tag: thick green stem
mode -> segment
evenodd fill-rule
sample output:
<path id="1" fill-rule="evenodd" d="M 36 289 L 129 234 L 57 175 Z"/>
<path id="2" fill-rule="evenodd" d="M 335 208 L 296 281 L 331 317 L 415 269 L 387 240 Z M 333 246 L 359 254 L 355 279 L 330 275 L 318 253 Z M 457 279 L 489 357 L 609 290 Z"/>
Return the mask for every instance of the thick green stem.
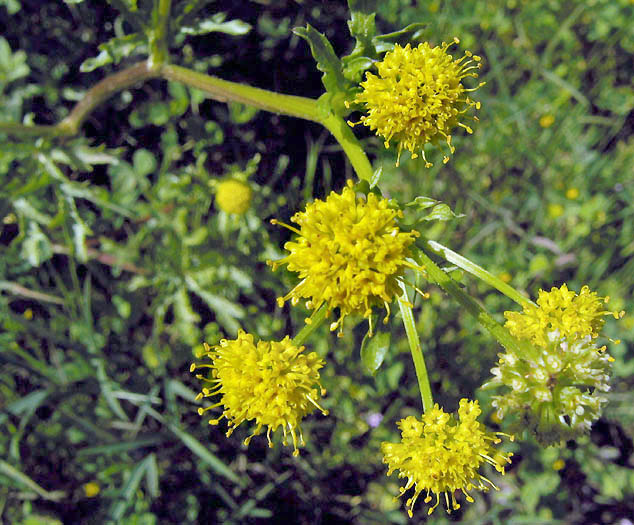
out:
<path id="1" fill-rule="evenodd" d="M 401 284 L 403 295 L 398 298 L 399 305 L 412 357 L 414 364 L 419 386 L 423 407 L 423 411 L 425 412 L 433 407 L 433 399 L 427 371 L 420 342 L 416 328 L 411 306 L 408 299 L 405 286 Z"/>
<path id="2" fill-rule="evenodd" d="M 359 179 L 370 182 L 373 177 L 373 169 L 362 147 L 349 126 L 344 119 L 333 114 L 330 114 L 321 122 L 332 134 L 341 145 Z"/>
<path id="3" fill-rule="evenodd" d="M 468 259 L 437 242 L 432 240 L 428 240 L 424 243 L 435 253 L 441 256 L 449 262 L 457 266 L 482 280 L 522 306 L 534 304 L 534 303 L 497 277 L 478 265 Z"/>
<path id="4" fill-rule="evenodd" d="M 314 331 L 318 329 L 323 323 L 327 317 L 327 307 L 324 303 L 310 318 L 309 321 L 295 336 L 292 340 L 293 344 L 298 347 L 302 345 Z"/>
<path id="5" fill-rule="evenodd" d="M 516 339 L 470 296 L 464 292 L 454 280 L 438 266 L 420 249 L 419 254 L 423 269 L 428 280 L 440 286 L 444 291 L 450 295 L 460 303 L 468 313 L 475 317 L 482 326 L 503 346 L 508 350 L 518 355 L 525 353 L 531 350 L 523 345 Z"/>
<path id="6" fill-rule="evenodd" d="M 281 114 L 321 123 L 324 118 L 323 111 L 319 108 L 316 100 L 290 95 L 281 94 L 250 86 L 225 80 L 193 71 L 189 69 L 173 65 L 167 65 L 162 68 L 162 75 L 165 79 L 181 83 L 201 90 L 214 99 L 223 102 L 233 101 L 249 105 L 265 111 Z"/>

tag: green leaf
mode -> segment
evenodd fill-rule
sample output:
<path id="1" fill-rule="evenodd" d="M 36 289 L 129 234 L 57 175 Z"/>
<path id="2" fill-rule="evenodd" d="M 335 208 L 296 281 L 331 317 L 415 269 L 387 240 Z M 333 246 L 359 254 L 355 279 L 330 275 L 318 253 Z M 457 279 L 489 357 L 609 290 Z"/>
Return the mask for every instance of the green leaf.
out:
<path id="1" fill-rule="evenodd" d="M 378 332 L 371 337 L 367 333 L 362 343 L 361 350 L 361 361 L 365 372 L 370 375 L 375 375 L 377 370 L 381 365 L 390 346 L 391 336 L 390 332 Z"/>
<path id="2" fill-rule="evenodd" d="M 157 162 L 153 154 L 149 151 L 145 149 L 139 149 L 134 152 L 133 157 L 133 164 L 134 170 L 139 177 L 143 177 L 149 175 L 155 171 L 157 166 Z"/>
<path id="3" fill-rule="evenodd" d="M 412 201 L 404 205 L 410 207 L 415 207 L 420 210 L 424 210 L 440 202 L 428 197 L 422 196 L 418 196 Z"/>
<path id="4" fill-rule="evenodd" d="M 247 34 L 251 29 L 251 25 L 239 19 L 225 22 L 226 13 L 217 13 L 210 18 L 202 20 L 191 26 L 181 26 L 180 33 L 187 35 L 201 35 L 215 32 L 219 32 L 235 36 Z"/>
<path id="5" fill-rule="evenodd" d="M 414 38 L 418 32 L 425 28 L 427 24 L 423 23 L 415 23 L 407 26 L 401 30 L 386 34 L 376 36 L 372 39 L 378 54 L 393 50 L 395 43 L 398 43 L 404 45 Z"/>
<path id="6" fill-rule="evenodd" d="M 383 171 L 382 166 L 378 166 L 380 167 L 373 173 L 373 176 L 369 183 L 370 190 L 371 189 L 373 189 L 378 186 Z"/>
<path id="7" fill-rule="evenodd" d="M 20 416 L 26 413 L 32 413 L 46 400 L 50 393 L 48 389 L 42 389 L 33 392 L 13 402 L 5 408 L 7 411 L 16 416 Z"/>
<path id="8" fill-rule="evenodd" d="M 448 205 L 444 203 L 439 203 L 434 206 L 429 214 L 421 220 L 427 221 L 431 221 L 435 220 L 442 221 L 447 221 L 456 218 L 464 217 L 463 214 L 458 215 L 454 213 Z"/>
<path id="9" fill-rule="evenodd" d="M 432 208 L 426 216 L 416 219 L 415 222 L 430 221 L 438 220 L 439 221 L 446 221 L 451 219 L 464 217 L 464 214 L 455 214 L 448 205 L 439 201 L 423 196 L 418 196 L 412 201 L 406 204 L 407 207 L 413 207 L 421 211 Z"/>
<path id="10" fill-rule="evenodd" d="M 20 1 L 16 0 L 0 0 L 0 6 L 5 6 L 9 15 L 13 15 L 20 11 L 21 7 Z"/>
<path id="11" fill-rule="evenodd" d="M 138 10 L 137 1 L 138 0 L 115 0 L 117 1 L 107 0 L 116 7 L 124 7 L 127 11 L 131 12 L 135 12 Z"/>
<path id="12" fill-rule="evenodd" d="M 343 74 L 346 79 L 355 84 L 362 82 L 363 73 L 369 69 L 375 61 L 365 56 L 359 56 L 357 57 L 345 57 L 342 59 L 343 69 Z"/>
<path id="13" fill-rule="evenodd" d="M 293 29 L 293 33 L 305 39 L 309 44 L 313 57 L 317 63 L 318 69 L 324 73 L 322 77 L 322 82 L 328 93 L 334 96 L 346 92 L 346 81 L 343 75 L 341 62 L 336 55 L 332 46 L 324 34 L 320 33 L 309 24 L 304 28 L 299 27 Z"/>
<path id="14" fill-rule="evenodd" d="M 5 461 L 0 458 L 0 474 L 1 474 L 12 479 L 21 485 L 36 493 L 42 498 L 47 500 L 56 501 L 62 499 L 65 495 L 64 491 L 53 491 L 51 492 L 47 491 L 26 475 Z"/>
<path id="15" fill-rule="evenodd" d="M 348 26 L 352 37 L 357 41 L 352 52 L 349 56 L 354 57 L 361 55 L 365 55 L 368 57 L 376 57 L 375 47 L 372 40 L 375 36 L 376 32 L 375 14 L 370 4 L 374 3 L 367 0 L 348 0 L 348 4 L 351 14 L 351 18 L 348 22 Z"/>
<path id="16" fill-rule="evenodd" d="M 142 448 L 156 445 L 165 441 L 165 438 L 159 434 L 146 437 L 141 437 L 131 441 L 125 441 L 111 444 L 88 447 L 81 449 L 76 453 L 78 457 L 95 455 L 100 456 L 116 454 L 120 454 L 136 450 Z"/>
<path id="17" fill-rule="evenodd" d="M 128 506 L 133 502 L 134 496 L 139 486 L 141 480 L 146 473 L 147 469 L 152 461 L 156 462 L 154 454 L 150 454 L 137 464 L 130 474 L 126 482 L 120 491 L 118 497 L 111 506 L 108 513 L 109 518 L 118 523 L 123 516 Z"/>
<path id="18" fill-rule="evenodd" d="M 51 216 L 43 213 L 38 210 L 33 206 L 24 198 L 20 198 L 13 201 L 13 206 L 17 213 L 20 215 L 45 226 L 49 225 L 53 219 Z"/>
<path id="19" fill-rule="evenodd" d="M 220 323 L 230 332 L 236 334 L 240 327 L 236 320 L 244 318 L 245 313 L 243 308 L 231 302 L 222 296 L 216 295 L 203 289 L 194 279 L 189 276 L 185 279 L 188 288 L 205 301 L 210 308 L 214 311 Z"/>
<path id="20" fill-rule="evenodd" d="M 123 59 L 145 50 L 146 44 L 146 37 L 140 33 L 131 34 L 113 38 L 107 42 L 99 45 L 100 54 L 96 57 L 87 59 L 80 65 L 80 71 L 85 72 L 90 72 L 105 65 L 112 63 L 117 64 Z M 143 46 L 144 49 L 139 49 Z"/>
<path id="21" fill-rule="evenodd" d="M 179 438 L 186 447 L 208 465 L 216 472 L 237 484 L 241 484 L 242 480 L 226 465 L 222 461 L 191 435 L 174 426 L 170 426 L 170 430 Z"/>
<path id="22" fill-rule="evenodd" d="M 148 491 L 149 495 L 153 498 L 159 496 L 158 466 L 156 461 L 156 457 L 154 453 L 150 454 L 148 464 L 146 470 L 146 484 Z"/>
<path id="23" fill-rule="evenodd" d="M 20 50 L 13 53 L 9 44 L 5 38 L 0 37 L 0 93 L 4 86 L 29 74 L 30 68 L 26 62 L 27 56 L 25 52 Z"/>
<path id="24" fill-rule="evenodd" d="M 22 244 L 21 256 L 25 260 L 33 267 L 37 267 L 47 260 L 51 258 L 53 254 L 51 244 L 47 236 L 43 233 L 35 222 L 30 222 L 28 232 L 26 238 Z"/>
<path id="25" fill-rule="evenodd" d="M 86 235 L 92 233 L 83 222 L 76 222 L 72 225 L 73 239 L 73 243 L 75 252 L 74 254 L 80 262 L 85 263 L 88 259 L 86 243 Z"/>

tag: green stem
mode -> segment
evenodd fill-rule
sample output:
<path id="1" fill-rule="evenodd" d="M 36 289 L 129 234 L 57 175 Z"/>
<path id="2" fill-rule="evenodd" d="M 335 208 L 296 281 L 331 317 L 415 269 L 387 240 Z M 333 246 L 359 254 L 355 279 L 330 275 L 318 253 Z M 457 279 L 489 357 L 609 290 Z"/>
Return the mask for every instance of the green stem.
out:
<path id="1" fill-rule="evenodd" d="M 156 0 L 152 18 L 153 23 L 148 32 L 148 38 L 150 50 L 150 54 L 148 62 L 151 69 L 155 69 L 166 63 L 169 57 L 168 46 L 168 35 L 171 6 L 171 0 Z"/>
<path id="2" fill-rule="evenodd" d="M 341 145 L 359 179 L 370 182 L 373 177 L 373 169 L 362 147 L 352 131 L 350 127 L 344 119 L 333 114 L 330 114 L 321 122 L 332 134 Z"/>
<path id="3" fill-rule="evenodd" d="M 302 345 L 323 323 L 327 317 L 327 307 L 324 303 L 310 318 L 310 322 L 305 325 L 295 336 L 292 340 L 293 345 L 298 347 Z"/>
<path id="4" fill-rule="evenodd" d="M 303 119 L 321 124 L 329 130 L 342 147 L 359 179 L 370 181 L 373 176 L 372 167 L 363 149 L 344 119 L 333 114 L 320 106 L 317 100 L 298 96 L 282 94 L 234 82 L 228 81 L 178 66 L 161 63 L 164 55 L 159 45 L 154 51 L 150 59 L 108 76 L 88 90 L 66 118 L 56 125 L 48 126 L 31 126 L 15 123 L 0 123 L 0 132 L 14 136 L 33 137 L 43 136 L 52 137 L 69 137 L 77 134 L 86 118 L 94 109 L 116 93 L 148 79 L 159 78 L 181 83 L 200 90 L 215 100 L 222 102 L 234 101 L 255 107 L 261 110 Z M 170 2 L 166 0 L 161 0 L 158 6 L 158 16 L 168 9 Z M 162 35 L 167 26 L 159 26 L 164 28 L 157 34 Z"/>
<path id="5" fill-rule="evenodd" d="M 398 300 L 401 313 L 416 372 L 423 406 L 424 413 L 433 407 L 433 399 L 427 371 L 420 342 L 416 328 L 411 306 L 408 299 L 405 285 L 401 283 L 403 294 Z"/>
<path id="6" fill-rule="evenodd" d="M 136 84 L 152 78 L 160 77 L 160 71 L 151 68 L 146 60 L 119 72 L 108 76 L 87 91 L 82 100 L 77 103 L 69 115 L 56 126 L 50 126 L 58 131 L 52 135 L 59 136 L 73 136 L 77 134 L 85 120 L 92 111 L 116 93 L 128 88 Z M 0 131 L 5 131 L 1 124 Z"/>
<path id="7" fill-rule="evenodd" d="M 530 348 L 522 344 L 516 339 L 470 296 L 464 292 L 458 284 L 446 273 L 438 266 L 421 250 L 418 251 L 422 266 L 428 280 L 438 285 L 447 293 L 457 300 L 466 311 L 477 319 L 480 324 L 504 347 L 517 355 L 521 355 L 530 352 Z"/>
<path id="8" fill-rule="evenodd" d="M 441 256 L 449 262 L 459 267 L 482 280 L 522 306 L 529 305 L 534 305 L 534 303 L 497 277 L 478 265 L 468 259 L 437 242 L 432 240 L 422 241 L 436 254 Z"/>
<path id="9" fill-rule="evenodd" d="M 324 117 L 322 110 L 318 106 L 317 101 L 312 99 L 290 95 L 281 94 L 250 86 L 225 80 L 212 76 L 196 72 L 189 69 L 174 65 L 165 65 L 162 69 L 162 75 L 165 79 L 181 83 L 201 90 L 214 99 L 223 102 L 233 101 L 249 105 L 265 111 L 281 114 L 321 123 Z"/>

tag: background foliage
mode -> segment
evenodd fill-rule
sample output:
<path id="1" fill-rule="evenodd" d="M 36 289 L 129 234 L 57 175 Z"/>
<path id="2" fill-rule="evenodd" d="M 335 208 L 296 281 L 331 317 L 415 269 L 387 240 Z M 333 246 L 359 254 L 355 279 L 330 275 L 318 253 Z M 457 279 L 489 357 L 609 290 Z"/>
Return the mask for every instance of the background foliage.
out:
<path id="1" fill-rule="evenodd" d="M 243 448 L 244 428 L 227 440 L 222 427 L 211 427 L 195 413 L 196 382 L 187 369 L 203 340 L 212 343 L 242 327 L 265 338 L 278 338 L 302 326 L 303 313 L 277 309 L 274 298 L 293 283 L 292 276 L 268 271 L 264 260 L 278 257 L 286 234 L 268 223 L 273 216 L 286 221 L 305 201 L 341 187 L 353 174 L 333 140 L 318 125 L 207 100 L 199 91 L 155 79 L 115 96 L 91 114 L 80 137 L 64 141 L 0 139 L 0 364 L 0 518 L 14 524 L 94 523 L 407 523 L 406 513 L 391 497 L 399 492 L 396 478 L 386 478 L 379 451 L 380 441 L 396 439 L 396 420 L 420 410 L 415 377 L 402 327 L 391 322 L 392 347 L 375 377 L 364 374 L 358 356 L 364 327 L 349 329 L 341 340 L 322 330 L 308 345 L 329 360 L 323 374 L 330 417 L 313 416 L 306 422 L 307 447 L 297 459 L 281 446 L 268 450 L 262 438 Z M 413 160 L 394 167 L 394 153 L 368 134 L 364 141 L 383 169 L 382 189 L 405 201 L 422 194 L 447 202 L 465 218 L 433 225 L 428 233 L 531 295 L 564 281 L 577 290 L 584 284 L 611 298 L 610 307 L 630 313 L 620 323 L 609 322 L 605 332 L 623 342 L 608 349 L 616 358 L 610 403 L 588 438 L 544 451 L 530 440 L 514 444 L 514 463 L 505 477 L 496 480 L 501 491 L 482 496 L 449 517 L 438 509 L 428 522 L 511 523 L 617 523 L 634 513 L 634 316 L 634 145 L 633 134 L 634 6 L 629 0 L 385 1 L 378 3 L 378 25 L 385 33 L 419 21 L 427 24 L 417 38 L 437 43 L 459 35 L 461 46 L 483 56 L 485 86 L 476 93 L 483 106 L 473 137 L 454 137 L 457 151 L 451 162 L 428 170 Z M 86 89 L 110 72 L 140 59 L 146 50 L 132 22 L 122 19 L 120 8 L 136 2 L 0 0 L 0 120 L 52 124 L 64 117 Z M 210 2 L 172 38 L 172 60 L 197 70 L 281 92 L 318 98 L 324 89 L 306 43 L 289 30 L 308 23 L 327 35 L 339 55 L 351 52 L 345 2 Z M 415 309 L 437 400 L 451 410 L 485 380 L 500 348 L 437 289 L 430 289 L 431 298 Z M 255 193 L 250 211 L 243 217 L 228 216 L 214 207 L 214 186 L 222 177 L 238 172 L 248 175 Z M 463 285 L 497 315 L 514 305 L 485 286 L 464 276 Z M 183 11 L 190 2 L 174 2 Z"/>

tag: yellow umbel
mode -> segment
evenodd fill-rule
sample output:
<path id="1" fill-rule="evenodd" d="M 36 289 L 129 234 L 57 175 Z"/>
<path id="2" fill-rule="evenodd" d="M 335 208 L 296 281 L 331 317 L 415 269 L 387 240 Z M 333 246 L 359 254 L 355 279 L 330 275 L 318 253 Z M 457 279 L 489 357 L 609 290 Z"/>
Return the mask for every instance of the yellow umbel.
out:
<path id="1" fill-rule="evenodd" d="M 223 406 L 221 417 L 208 421 L 214 426 L 224 417 L 228 420 L 229 428 L 227 438 L 244 421 L 255 420 L 256 428 L 244 443 L 248 445 L 252 437 L 261 433 L 263 427 L 267 427 L 267 441 L 272 448 L 271 433 L 282 426 L 283 444 L 287 445 L 287 435 L 291 436 L 295 455 L 299 455 L 298 446 L 305 445 L 300 425 L 302 419 L 316 408 L 326 416 L 328 412 L 319 406 L 318 400 L 324 392 L 319 383 L 319 370 L 325 363 L 315 352 L 306 354 L 303 347 L 295 347 L 288 336 L 281 341 L 260 341 L 256 344 L 252 335 L 240 330 L 236 340 L 221 340 L 219 345 L 211 347 L 205 343 L 205 355 L 212 360 L 211 364 L 192 364 L 190 371 L 208 368 L 211 372 L 208 377 L 198 373 L 197 378 L 209 384 L 197 396 L 198 400 L 209 397 L 221 395 L 219 402 L 205 408 L 197 409 L 200 415 L 213 408 Z"/>
<path id="2" fill-rule="evenodd" d="M 216 203 L 219 209 L 229 214 L 235 214 L 239 215 L 243 214 L 249 209 L 252 197 L 252 191 L 248 183 L 233 179 L 227 179 L 222 181 L 217 185 L 216 192 Z"/>
<path id="3" fill-rule="evenodd" d="M 429 510 L 428 515 L 440 504 L 442 494 L 448 512 L 460 508 L 453 492 L 460 490 L 469 502 L 474 501 L 468 491 L 475 489 L 485 491 L 491 487 L 498 488 L 478 471 L 484 463 L 489 463 L 499 472 L 503 474 L 512 454 L 497 451 L 494 446 L 501 442 L 499 435 L 512 436 L 487 430 L 476 418 L 482 413 L 477 401 L 461 399 L 458 412 L 458 421 L 450 414 L 445 413 L 437 404 L 419 419 L 413 416 L 406 417 L 398 423 L 401 433 L 401 443 L 382 443 L 381 449 L 384 456 L 383 461 L 389 467 L 388 476 L 398 469 L 400 478 L 407 478 L 406 485 L 399 490 L 401 495 L 413 487 L 414 495 L 406 501 L 409 516 L 413 517 L 413 508 L 419 495 L 425 490 L 424 502 L 429 504 L 434 494 L 437 500 Z"/>
<path id="4" fill-rule="evenodd" d="M 508 311 L 503 314 L 507 320 L 505 325 L 514 336 L 523 339 L 528 339 L 540 346 L 545 347 L 550 341 L 549 334 L 556 331 L 560 337 L 570 342 L 589 336 L 596 339 L 605 321 L 604 317 L 610 315 L 617 319 L 623 316 L 624 312 L 609 311 L 604 309 L 604 305 L 609 301 L 609 297 L 600 297 L 586 286 L 582 287 L 579 294 L 569 289 L 564 283 L 560 288 L 553 287 L 549 293 L 541 289 L 538 295 L 537 306 L 530 304 L 523 306 L 523 312 L 514 312 Z"/>
<path id="5" fill-rule="evenodd" d="M 462 58 L 455 60 L 447 51 L 450 46 L 460 41 L 456 38 L 453 43 L 432 47 L 426 42 L 413 49 L 408 43 L 404 48 L 396 44 L 394 50 L 387 53 L 382 61 L 376 64 L 378 75 L 367 73 L 365 81 L 360 84 L 364 91 L 356 95 L 354 102 L 364 104 L 369 115 L 361 117 L 360 121 L 385 139 L 384 145 L 387 149 L 392 141 L 396 142 L 398 151 L 397 166 L 403 149 L 408 150 L 415 159 L 420 151 L 428 168 L 432 166 L 425 158 L 424 145 L 430 143 L 446 142 L 450 153 L 454 152 L 451 132 L 457 127 L 463 127 L 468 133 L 472 133 L 472 128 L 464 123 L 465 115 L 472 107 L 479 109 L 481 104 L 472 100 L 465 94 L 480 87 L 483 83 L 472 89 L 465 88 L 461 81 L 467 77 L 477 77 L 475 70 L 480 68 L 480 57 L 467 51 Z M 443 163 L 450 159 L 445 155 Z"/>
<path id="6" fill-rule="evenodd" d="M 416 231 L 402 232 L 395 220 L 402 215 L 402 211 L 390 208 L 388 201 L 371 193 L 366 197 L 357 197 L 350 180 L 340 195 L 332 191 L 325 201 L 317 200 L 307 205 L 305 211 L 296 213 L 291 220 L 299 225 L 299 229 L 274 220 L 297 234 L 297 238 L 283 246 L 290 253 L 284 259 L 270 263 L 274 269 L 285 263 L 289 271 L 296 272 L 301 280 L 288 294 L 277 299 L 280 306 L 290 299 L 293 306 L 306 297 L 306 307 L 315 310 L 326 304 L 329 311 L 338 307 L 340 314 L 339 320 L 331 324 L 331 330 L 343 327 L 344 318 L 353 312 L 369 319 L 374 305 L 384 305 L 389 312 L 389 303 L 400 293 L 399 282 L 408 263 L 409 247 L 418 235 Z"/>

